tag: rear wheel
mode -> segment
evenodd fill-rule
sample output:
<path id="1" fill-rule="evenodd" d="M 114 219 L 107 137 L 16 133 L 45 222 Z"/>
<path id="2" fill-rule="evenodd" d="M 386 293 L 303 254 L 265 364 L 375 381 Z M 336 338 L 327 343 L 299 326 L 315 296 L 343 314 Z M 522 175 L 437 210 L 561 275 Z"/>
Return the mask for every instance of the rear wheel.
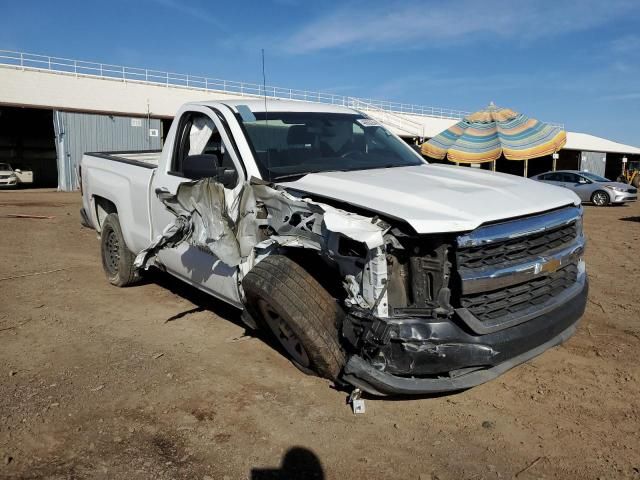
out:
<path id="1" fill-rule="evenodd" d="M 594 192 L 591 197 L 591 201 L 594 205 L 599 206 L 606 206 L 610 201 L 609 195 L 604 191 L 600 190 L 599 190 L 595 192 Z"/>
<path id="2" fill-rule="evenodd" d="M 110 283 L 119 287 L 124 287 L 133 283 L 139 279 L 139 275 L 137 270 L 133 264 L 135 257 L 128 249 L 124 241 L 117 213 L 110 213 L 104 220 L 101 231 L 101 252 L 103 268 Z"/>
<path id="3" fill-rule="evenodd" d="M 303 268 L 288 257 L 274 254 L 261 261 L 242 280 L 249 307 L 256 312 L 263 325 L 270 331 L 291 360 L 299 369 L 308 374 L 315 373 L 320 376 L 337 381 L 345 362 L 345 356 L 339 342 L 339 333 L 343 316 L 343 311 L 332 296 Z"/>

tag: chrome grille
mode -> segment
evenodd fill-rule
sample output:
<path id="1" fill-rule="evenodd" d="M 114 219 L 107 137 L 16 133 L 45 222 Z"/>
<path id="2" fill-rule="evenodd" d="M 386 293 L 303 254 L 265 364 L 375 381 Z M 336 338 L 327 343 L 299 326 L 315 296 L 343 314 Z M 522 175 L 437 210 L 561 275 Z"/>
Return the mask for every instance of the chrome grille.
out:
<path id="1" fill-rule="evenodd" d="M 576 221 L 572 223 L 522 238 L 517 238 L 494 244 L 490 244 L 462 249 L 458 253 L 458 264 L 460 268 L 480 268 L 499 264 L 506 265 L 511 265 L 568 245 L 576 239 L 577 235 Z"/>
<path id="2" fill-rule="evenodd" d="M 495 326 L 503 322 L 511 322 L 515 316 L 528 314 L 537 306 L 547 304 L 575 284 L 579 276 L 579 264 L 584 251 L 584 238 L 582 234 L 582 208 L 572 206 L 554 211 L 501 223 L 481 227 L 468 234 L 458 237 L 456 248 L 456 263 L 461 285 L 459 303 L 461 308 L 481 321 Z"/>

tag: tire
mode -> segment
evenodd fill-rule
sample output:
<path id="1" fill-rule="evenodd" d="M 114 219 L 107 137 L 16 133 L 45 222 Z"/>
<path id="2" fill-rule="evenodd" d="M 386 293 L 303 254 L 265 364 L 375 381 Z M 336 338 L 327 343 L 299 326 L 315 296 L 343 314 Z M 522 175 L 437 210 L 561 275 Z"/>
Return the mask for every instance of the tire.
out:
<path id="1" fill-rule="evenodd" d="M 598 190 L 593 193 L 591 197 L 591 201 L 594 205 L 599 206 L 605 206 L 609 204 L 610 202 L 610 198 L 608 194 L 604 191 L 602 190 Z"/>
<path id="2" fill-rule="evenodd" d="M 269 256 L 256 265 L 244 278 L 242 282 L 250 310 L 256 313 L 262 325 L 273 334 L 294 365 L 306 374 L 313 374 L 336 381 L 339 377 L 345 362 L 345 356 L 339 342 L 339 334 L 344 313 L 333 297 L 305 270 L 298 264 L 286 256 L 274 254 Z"/>
<path id="3" fill-rule="evenodd" d="M 108 279 L 111 284 L 120 287 L 124 287 L 132 284 L 139 280 L 139 273 L 133 264 L 135 257 L 128 249 L 125 243 L 117 214 L 112 212 L 105 219 L 102 226 L 101 235 L 101 255 L 103 268 Z"/>

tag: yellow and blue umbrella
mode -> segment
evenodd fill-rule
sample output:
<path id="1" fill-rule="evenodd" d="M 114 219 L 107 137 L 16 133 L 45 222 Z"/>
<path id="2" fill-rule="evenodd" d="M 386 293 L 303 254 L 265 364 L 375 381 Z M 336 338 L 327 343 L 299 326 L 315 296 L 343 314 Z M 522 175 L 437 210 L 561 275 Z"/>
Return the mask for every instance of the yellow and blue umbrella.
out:
<path id="1" fill-rule="evenodd" d="M 437 159 L 443 159 L 447 157 L 449 161 L 460 163 L 480 163 L 494 161 L 503 156 L 510 160 L 525 160 L 553 154 L 563 147 L 566 142 L 566 133 L 562 128 L 545 123 L 508 109 L 498 107 L 491 103 L 487 108 L 467 116 L 461 121 L 424 143 L 421 148 L 422 154 Z"/>

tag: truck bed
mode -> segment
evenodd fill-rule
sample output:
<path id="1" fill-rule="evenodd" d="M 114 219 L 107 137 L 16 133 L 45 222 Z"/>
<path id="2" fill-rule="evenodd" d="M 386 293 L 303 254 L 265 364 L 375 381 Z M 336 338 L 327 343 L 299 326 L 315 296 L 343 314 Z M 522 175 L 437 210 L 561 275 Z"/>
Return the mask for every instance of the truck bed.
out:
<path id="1" fill-rule="evenodd" d="M 162 152 L 161 150 L 146 150 L 142 151 L 121 151 L 99 152 L 88 152 L 84 154 L 99 158 L 141 166 L 147 168 L 154 168 L 158 166 L 159 159 Z"/>
<path id="2" fill-rule="evenodd" d="M 133 252 L 139 251 L 148 245 L 151 239 L 150 222 L 150 182 L 158 165 L 162 151 L 121 151 L 119 152 L 92 152 L 84 154 L 81 163 L 83 194 L 83 206 L 89 224 L 100 233 L 104 217 L 112 210 L 108 205 L 113 205 L 118 214 L 127 246 Z"/>

